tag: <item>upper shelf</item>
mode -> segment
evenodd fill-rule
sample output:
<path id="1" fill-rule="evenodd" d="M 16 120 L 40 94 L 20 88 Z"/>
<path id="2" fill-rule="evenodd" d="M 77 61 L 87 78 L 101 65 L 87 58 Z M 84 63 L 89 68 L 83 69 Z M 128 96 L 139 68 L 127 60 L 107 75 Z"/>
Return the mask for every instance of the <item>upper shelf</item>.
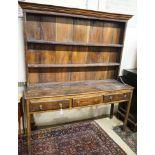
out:
<path id="1" fill-rule="evenodd" d="M 103 47 L 123 47 L 123 45 L 121 44 L 103 44 L 89 43 L 82 43 L 68 42 L 59 42 L 51 41 L 39 40 L 29 39 L 28 38 L 27 43 L 42 44 L 56 45 L 60 45 L 73 46 L 85 46 L 90 47 L 88 46 Z"/>
<path id="2" fill-rule="evenodd" d="M 110 62 L 112 63 L 108 62 L 110 63 L 98 63 L 84 64 L 28 64 L 28 67 L 31 68 L 35 68 L 42 67 L 40 68 L 45 67 L 43 68 L 54 67 L 52 68 L 59 67 L 57 68 L 62 67 L 60 68 L 65 67 L 97 67 L 112 66 L 118 66 L 121 64 L 119 63 L 114 63 Z"/>

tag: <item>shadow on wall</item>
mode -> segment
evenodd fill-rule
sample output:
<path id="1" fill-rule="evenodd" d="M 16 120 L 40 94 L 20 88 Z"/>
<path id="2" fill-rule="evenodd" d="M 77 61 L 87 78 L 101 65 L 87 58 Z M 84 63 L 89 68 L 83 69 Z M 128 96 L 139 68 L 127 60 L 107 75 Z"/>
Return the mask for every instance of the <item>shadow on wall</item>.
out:
<path id="1" fill-rule="evenodd" d="M 135 60 L 134 65 L 136 69 L 137 67 L 137 49 L 135 49 Z"/>
<path id="2" fill-rule="evenodd" d="M 96 106 L 83 108 L 68 110 L 63 110 L 63 114 L 62 115 L 60 111 L 58 111 L 43 113 L 34 114 L 34 121 L 36 126 L 41 126 L 52 125 L 64 123 L 80 120 L 91 118 L 93 118 L 99 116 L 110 114 L 110 105 L 98 105 Z M 118 106 L 115 106 L 115 113 L 117 110 Z"/>

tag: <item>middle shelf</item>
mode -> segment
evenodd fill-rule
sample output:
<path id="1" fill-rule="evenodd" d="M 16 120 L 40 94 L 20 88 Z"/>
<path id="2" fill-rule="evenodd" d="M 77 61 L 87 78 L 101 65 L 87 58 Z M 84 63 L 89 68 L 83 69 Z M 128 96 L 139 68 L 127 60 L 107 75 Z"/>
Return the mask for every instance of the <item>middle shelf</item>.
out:
<path id="1" fill-rule="evenodd" d="M 60 45 L 71 46 L 85 46 L 92 47 L 90 46 L 99 47 L 123 47 L 123 45 L 121 44 L 111 44 L 105 43 L 107 44 L 101 43 L 103 44 L 99 43 L 101 44 L 97 43 L 98 44 L 94 43 L 84 43 L 78 42 L 80 43 L 74 42 L 63 42 L 53 41 L 39 40 L 29 39 L 28 38 L 27 43 L 40 44 L 56 45 Z"/>
<path id="2" fill-rule="evenodd" d="M 60 68 L 65 67 L 102 67 L 106 66 L 104 67 L 108 66 L 106 67 L 110 66 L 108 67 L 113 66 L 118 66 L 121 64 L 119 63 L 114 63 L 110 62 L 112 63 L 108 62 L 110 63 L 98 63 L 84 64 L 28 64 L 28 68 L 45 68 L 49 67 L 47 68 L 51 67 L 55 68 L 55 67 L 59 68 L 62 67 Z"/>

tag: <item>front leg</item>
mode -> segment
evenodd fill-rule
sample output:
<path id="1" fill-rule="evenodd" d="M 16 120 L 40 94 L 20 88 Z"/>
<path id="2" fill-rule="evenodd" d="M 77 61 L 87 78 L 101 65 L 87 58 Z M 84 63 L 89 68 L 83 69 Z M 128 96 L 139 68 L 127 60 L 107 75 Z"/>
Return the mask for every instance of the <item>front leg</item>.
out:
<path id="1" fill-rule="evenodd" d="M 110 115 L 110 119 L 112 119 L 114 114 L 114 104 L 111 104 Z"/>
<path id="2" fill-rule="evenodd" d="M 127 108 L 124 120 L 123 127 L 123 131 L 125 131 L 126 130 L 128 118 L 131 105 L 132 96 L 133 92 L 131 92 L 130 98 L 128 102 L 127 103 Z"/>
<path id="3" fill-rule="evenodd" d="M 28 150 L 28 154 L 30 155 L 31 153 L 31 115 L 29 110 L 30 104 L 29 100 L 26 101 L 26 105 L 27 109 L 26 107 L 27 113 L 27 136 Z"/>

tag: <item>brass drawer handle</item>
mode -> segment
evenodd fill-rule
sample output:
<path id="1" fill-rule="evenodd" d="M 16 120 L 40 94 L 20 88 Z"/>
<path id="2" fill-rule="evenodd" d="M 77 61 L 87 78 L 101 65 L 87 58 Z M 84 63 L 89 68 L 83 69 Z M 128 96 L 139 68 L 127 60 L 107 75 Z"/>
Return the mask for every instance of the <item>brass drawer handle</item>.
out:
<path id="1" fill-rule="evenodd" d="M 127 98 L 127 94 L 124 94 L 124 98 Z"/>
<path id="2" fill-rule="evenodd" d="M 60 114 L 63 114 L 62 104 L 60 102 L 59 107 L 60 105 Z"/>
<path id="3" fill-rule="evenodd" d="M 62 104 L 60 102 L 59 107 L 60 105 L 60 109 L 62 109 Z"/>
<path id="4" fill-rule="evenodd" d="M 109 100 L 112 101 L 113 97 L 114 96 L 109 96 Z"/>
<path id="5" fill-rule="evenodd" d="M 42 105 L 39 105 L 39 109 L 42 110 L 43 110 L 43 109 Z"/>

